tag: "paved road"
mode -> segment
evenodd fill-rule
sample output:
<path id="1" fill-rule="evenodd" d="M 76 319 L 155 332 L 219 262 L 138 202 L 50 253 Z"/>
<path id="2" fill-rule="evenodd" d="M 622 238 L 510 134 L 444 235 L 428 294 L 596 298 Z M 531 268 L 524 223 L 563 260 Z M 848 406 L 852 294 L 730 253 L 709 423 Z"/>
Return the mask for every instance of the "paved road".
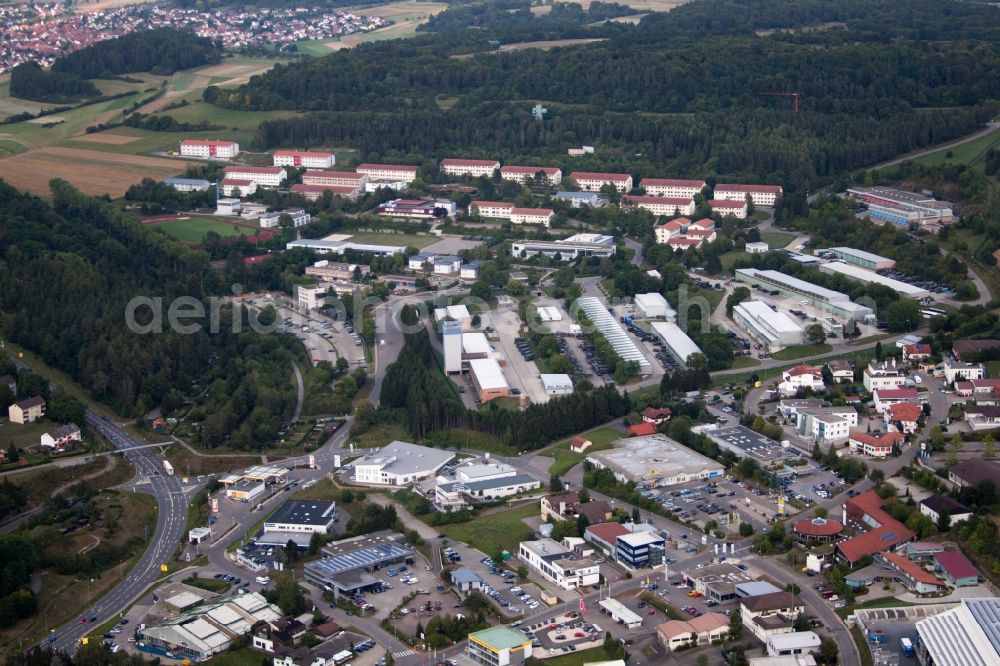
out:
<path id="1" fill-rule="evenodd" d="M 297 387 L 297 400 L 292 419 L 292 423 L 299 421 L 304 403 L 304 381 L 301 371 L 296 363 L 292 362 L 292 366 L 296 381 Z"/>
<path id="2" fill-rule="evenodd" d="M 876 165 L 871 169 L 880 169 L 916 159 L 922 156 L 946 149 L 952 148 L 976 140 L 1000 127 L 1000 122 L 991 122 L 986 124 L 983 128 L 965 137 L 943 144 L 941 144 L 885 162 Z"/>
<path id="3" fill-rule="evenodd" d="M 161 460 L 152 448 L 130 448 L 148 443 L 134 437 L 123 428 L 113 422 L 104 420 L 96 413 L 88 409 L 86 416 L 87 425 L 111 442 L 116 449 L 130 449 L 122 453 L 149 482 L 144 486 L 157 501 L 157 521 L 156 528 L 145 551 L 137 563 L 115 587 L 84 612 L 83 618 L 96 618 L 96 623 L 79 624 L 76 620 L 56 630 L 43 644 L 74 653 L 81 638 L 98 625 L 115 616 L 133 601 L 160 576 L 160 566 L 171 561 L 177 546 L 183 536 L 186 525 L 187 501 L 177 477 L 162 473 Z"/>

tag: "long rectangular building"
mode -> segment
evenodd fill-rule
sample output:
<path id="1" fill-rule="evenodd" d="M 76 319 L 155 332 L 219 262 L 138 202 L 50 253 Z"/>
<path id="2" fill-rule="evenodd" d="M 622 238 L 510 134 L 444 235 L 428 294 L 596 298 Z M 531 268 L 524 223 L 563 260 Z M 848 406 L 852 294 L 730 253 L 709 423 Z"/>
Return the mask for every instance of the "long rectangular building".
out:
<path id="1" fill-rule="evenodd" d="M 774 289 L 791 298 L 804 300 L 808 304 L 843 318 L 863 321 L 873 318 L 874 314 L 871 308 L 852 302 L 847 294 L 825 288 L 777 271 L 746 268 L 735 270 L 735 276 L 738 281 L 754 285 L 759 285 L 769 289 Z"/>
<path id="2" fill-rule="evenodd" d="M 336 160 L 334 154 L 330 152 L 287 150 L 277 150 L 273 155 L 273 166 L 291 166 L 297 168 L 307 168 L 326 169 L 334 166 Z"/>
<path id="3" fill-rule="evenodd" d="M 562 171 L 557 167 L 517 166 L 506 165 L 500 168 L 500 179 L 514 181 L 523 184 L 532 182 L 541 174 L 543 180 L 552 186 L 557 186 L 562 180 Z"/>
<path id="4" fill-rule="evenodd" d="M 654 331 L 659 336 L 670 353 L 682 364 L 686 364 L 689 357 L 694 354 L 703 353 L 700 348 L 676 323 L 667 321 L 663 322 L 657 321 L 650 324 Z"/>
<path id="5" fill-rule="evenodd" d="M 240 151 L 239 145 L 236 141 L 218 140 L 185 139 L 180 141 L 179 147 L 181 156 L 194 157 L 202 157 L 220 159 L 230 159 L 236 156 Z"/>
<path id="6" fill-rule="evenodd" d="M 394 182 L 399 182 L 404 181 L 411 184 L 417 178 L 418 166 L 386 164 L 365 163 L 359 165 L 356 169 L 357 173 L 365 175 L 371 181 Z"/>
<path id="7" fill-rule="evenodd" d="M 470 376 L 477 390 L 480 401 L 484 403 L 496 398 L 508 396 L 510 392 L 510 388 L 496 359 L 490 358 L 475 358 L 469 360 Z"/>
<path id="8" fill-rule="evenodd" d="M 787 315 L 774 310 L 762 301 L 751 300 L 742 302 L 733 308 L 733 318 L 736 323 L 746 330 L 754 337 L 768 346 L 769 351 L 773 352 L 790 345 L 802 345 L 804 329 Z"/>
<path id="9" fill-rule="evenodd" d="M 755 206 L 774 206 L 778 197 L 782 194 L 781 186 L 746 184 L 717 184 L 714 188 L 714 199 L 728 201 L 745 201 L 748 195 Z"/>
<path id="10" fill-rule="evenodd" d="M 640 182 L 640 187 L 645 190 L 647 195 L 655 197 L 665 197 L 692 198 L 703 190 L 706 185 L 705 180 L 683 179 L 673 179 L 643 178 Z"/>
<path id="11" fill-rule="evenodd" d="M 918 299 L 929 296 L 928 290 L 885 276 L 859 266 L 838 261 L 835 261 L 820 265 L 820 270 L 825 273 L 842 275 L 866 284 L 872 283 L 882 285 L 887 287 L 904 297 Z"/>
<path id="12" fill-rule="evenodd" d="M 649 374 L 652 370 L 652 365 L 643 353 L 598 298 L 594 297 L 582 297 L 576 300 L 576 305 L 586 316 L 594 326 L 608 341 L 619 357 L 626 361 L 633 361 L 638 362 L 641 374 Z"/>
<path id="13" fill-rule="evenodd" d="M 527 258 L 540 254 L 552 258 L 558 255 L 564 260 L 573 260 L 581 256 L 592 257 L 609 257 L 615 254 L 617 249 L 613 237 L 596 234 L 580 233 L 565 239 L 555 241 L 535 240 L 527 240 L 513 241 L 511 247 L 511 254 L 516 258 Z"/>
<path id="14" fill-rule="evenodd" d="M 378 255 L 384 255 L 401 254 L 405 252 L 406 247 L 359 243 L 351 241 L 334 241 L 319 239 L 298 239 L 286 243 L 286 249 L 304 248 L 313 250 L 322 253 L 334 253 L 339 254 L 349 250 L 370 253 Z"/>
<path id="15" fill-rule="evenodd" d="M 722 464 L 698 453 L 661 434 L 633 437 L 616 442 L 618 446 L 610 450 L 591 453 L 586 460 L 600 469 L 609 469 L 619 481 L 641 483 L 651 487 L 668 486 L 697 480 L 722 476 L 725 469 Z"/>
<path id="16" fill-rule="evenodd" d="M 609 185 L 613 186 L 618 192 L 627 192 L 631 190 L 633 186 L 633 180 L 631 174 L 615 173 L 587 172 L 571 172 L 569 178 L 577 183 L 583 191 L 600 191 L 604 186 Z"/>
<path id="17" fill-rule="evenodd" d="M 847 190 L 848 194 L 855 199 L 867 204 L 869 217 L 902 225 L 915 224 L 946 224 L 956 220 L 951 203 L 937 200 L 930 196 L 886 187 L 878 186 L 876 187 L 852 187 Z"/>
<path id="18" fill-rule="evenodd" d="M 842 246 L 827 249 L 826 251 L 832 253 L 840 260 L 847 263 L 852 264 L 871 270 L 893 269 L 897 263 L 894 260 L 862 250 Z"/>

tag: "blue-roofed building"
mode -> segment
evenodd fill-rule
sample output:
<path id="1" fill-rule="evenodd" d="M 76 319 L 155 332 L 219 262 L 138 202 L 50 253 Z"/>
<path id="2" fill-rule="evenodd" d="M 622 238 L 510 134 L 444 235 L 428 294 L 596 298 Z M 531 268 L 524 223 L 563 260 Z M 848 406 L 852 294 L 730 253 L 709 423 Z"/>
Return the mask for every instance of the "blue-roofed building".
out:
<path id="1" fill-rule="evenodd" d="M 588 206 L 594 208 L 598 208 L 606 206 L 608 202 L 598 196 L 598 193 L 593 192 L 561 191 L 556 194 L 554 198 L 559 200 L 568 202 L 574 208 L 579 208 L 583 206 Z"/>
<path id="2" fill-rule="evenodd" d="M 201 179 L 194 179 L 171 177 L 163 178 L 163 183 L 180 192 L 207 191 L 212 184 L 207 180 Z"/>
<path id="3" fill-rule="evenodd" d="M 482 590 L 486 583 L 476 572 L 466 568 L 461 568 L 451 572 L 451 581 L 457 587 L 460 592 L 465 593 L 478 590 Z"/>
<path id="4" fill-rule="evenodd" d="M 332 543 L 322 548 L 323 558 L 306 564 L 304 568 L 304 576 L 306 580 L 338 596 L 342 594 L 350 595 L 369 590 L 381 585 L 381 581 L 371 574 L 377 571 L 399 565 L 412 563 L 414 559 L 414 548 L 405 542 L 403 535 L 389 530 L 377 532 Z"/>

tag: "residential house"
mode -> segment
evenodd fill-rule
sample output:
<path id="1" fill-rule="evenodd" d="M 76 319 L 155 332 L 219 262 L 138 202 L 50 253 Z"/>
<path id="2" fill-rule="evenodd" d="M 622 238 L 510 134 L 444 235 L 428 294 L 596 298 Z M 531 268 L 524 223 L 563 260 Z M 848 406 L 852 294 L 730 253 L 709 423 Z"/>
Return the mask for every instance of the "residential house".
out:
<path id="1" fill-rule="evenodd" d="M 892 427 L 904 434 L 910 434 L 914 433 L 919 429 L 919 425 L 918 421 L 923 413 L 921 406 L 908 403 L 901 403 L 891 405 L 884 415 L 884 424 L 887 431 Z"/>
<path id="2" fill-rule="evenodd" d="M 68 424 L 46 432 L 41 435 L 39 444 L 43 447 L 56 450 L 61 450 L 72 446 L 76 443 L 82 441 L 82 435 L 79 427 L 74 424 Z"/>
<path id="3" fill-rule="evenodd" d="M 570 450 L 575 453 L 582 453 L 587 448 L 592 445 L 592 441 L 585 438 L 577 436 L 570 441 Z"/>
<path id="4" fill-rule="evenodd" d="M 889 432 L 878 436 L 862 432 L 851 432 L 849 439 L 849 445 L 856 453 L 879 459 L 885 459 L 892 455 L 894 446 L 900 446 L 904 440 L 903 434 L 899 432 Z"/>
<path id="5" fill-rule="evenodd" d="M 448 175 L 470 177 L 492 177 L 496 170 L 500 168 L 500 163 L 496 160 L 486 160 L 455 158 L 446 158 L 441 161 L 440 166 L 440 171 Z"/>
<path id="6" fill-rule="evenodd" d="M 945 381 L 950 384 L 960 380 L 969 381 L 983 379 L 987 376 L 985 366 L 981 363 L 966 363 L 959 361 L 945 361 L 944 368 Z"/>
<path id="7" fill-rule="evenodd" d="M 942 515 L 946 513 L 952 526 L 972 518 L 973 510 L 948 496 L 937 494 L 933 494 L 919 502 L 920 513 L 927 516 L 937 524 L 940 520 Z"/>
<path id="8" fill-rule="evenodd" d="M 729 632 L 730 618 L 722 613 L 709 612 L 698 617 L 687 620 L 672 620 L 659 625 L 657 629 L 657 636 L 660 643 L 669 651 L 674 651 L 680 648 L 699 645 L 708 645 L 721 642 Z"/>
<path id="9" fill-rule="evenodd" d="M 556 186 L 560 184 L 562 180 L 562 171 L 557 167 L 517 166 L 506 165 L 500 168 L 500 176 L 502 180 L 507 180 L 530 185 L 538 179 L 550 186 Z"/>
<path id="10" fill-rule="evenodd" d="M 686 217 L 680 217 L 654 227 L 654 233 L 657 244 L 668 244 L 673 246 L 688 245 L 698 247 L 704 242 L 711 242 L 716 239 L 715 222 L 707 217 L 695 222 Z"/>
<path id="11" fill-rule="evenodd" d="M 896 365 L 895 358 L 885 362 L 871 361 L 864 371 L 863 376 L 863 382 L 865 389 L 871 392 L 881 389 L 896 389 L 902 387 L 905 383 L 905 377 Z"/>
<path id="12" fill-rule="evenodd" d="M 577 183 L 582 191 L 588 191 L 597 192 L 607 185 L 613 186 L 619 192 L 629 192 L 633 187 L 633 180 L 631 174 L 588 172 L 572 172 L 568 177 Z"/>
<path id="13" fill-rule="evenodd" d="M 852 429 L 858 426 L 858 413 L 852 406 L 816 408 L 797 410 L 795 416 L 795 424 L 797 432 L 802 436 L 824 444 L 829 444 L 848 439 Z"/>
<path id="14" fill-rule="evenodd" d="M 598 524 L 603 523 L 611 518 L 612 514 L 612 507 L 606 500 L 594 500 L 578 505 L 577 510 L 578 515 L 583 516 L 587 519 L 588 524 Z"/>
<path id="15" fill-rule="evenodd" d="M 646 407 L 640 414 L 644 422 L 653 424 L 658 426 L 670 419 L 672 413 L 670 408 L 666 407 Z"/>
<path id="16" fill-rule="evenodd" d="M 525 224 L 549 226 L 555 214 L 552 209 L 544 208 L 529 208 L 515 207 L 511 209 L 510 218 L 511 224 Z"/>
<path id="17" fill-rule="evenodd" d="M 996 405 L 982 405 L 974 405 L 965 407 L 965 414 L 967 422 L 973 430 L 991 429 L 1000 427 L 1000 406 Z"/>
<path id="18" fill-rule="evenodd" d="M 902 358 L 904 362 L 916 362 L 928 359 L 932 354 L 932 349 L 930 344 L 923 343 L 905 345 L 903 348 Z"/>
<path id="19" fill-rule="evenodd" d="M 723 217 L 728 216 L 732 216 L 738 219 L 745 219 L 749 213 L 746 201 L 731 201 L 712 199 L 707 202 L 713 214 L 717 214 Z"/>
<path id="20" fill-rule="evenodd" d="M 568 491 L 544 496 L 540 501 L 541 518 L 542 522 L 546 522 L 562 520 L 566 518 L 574 518 L 577 513 L 577 508 L 580 503 L 579 496 L 576 492 Z"/>
<path id="21" fill-rule="evenodd" d="M 20 424 L 28 424 L 33 422 L 44 416 L 46 405 L 45 400 L 40 396 L 34 396 L 12 404 L 8 407 L 8 418 L 10 422 Z"/>
<path id="22" fill-rule="evenodd" d="M 719 200 L 745 202 L 749 196 L 754 206 L 764 206 L 773 207 L 777 199 L 782 193 L 782 186 L 751 184 L 716 184 L 713 190 L 713 198 Z"/>
<path id="23" fill-rule="evenodd" d="M 656 216 L 694 215 L 696 208 L 694 199 L 689 197 L 663 197 L 644 195 L 625 195 L 622 199 L 622 207 L 627 209 L 640 210 L 645 210 Z"/>
<path id="24" fill-rule="evenodd" d="M 798 365 L 784 371 L 782 375 L 782 381 L 778 386 L 779 393 L 784 396 L 791 396 L 796 394 L 799 389 L 809 389 L 816 392 L 825 390 L 821 367 L 809 365 Z"/>
<path id="25" fill-rule="evenodd" d="M 752 634 L 765 643 L 771 635 L 783 633 L 791 633 L 794 629 L 794 620 L 806 610 L 803 602 L 795 595 L 789 592 L 782 591 L 773 593 L 740 599 L 740 610 L 743 626 L 749 629 Z"/>
<path id="26" fill-rule="evenodd" d="M 838 359 L 827 362 L 827 366 L 832 376 L 835 383 L 848 383 L 853 382 L 854 374 L 854 368 L 852 363 L 846 360 Z"/>
<path id="27" fill-rule="evenodd" d="M 897 389 L 878 389 L 873 392 L 874 408 L 878 413 L 883 414 L 888 411 L 889 407 L 896 404 L 910 403 L 915 404 L 919 402 L 919 395 L 916 389 L 912 388 L 899 388 Z"/>

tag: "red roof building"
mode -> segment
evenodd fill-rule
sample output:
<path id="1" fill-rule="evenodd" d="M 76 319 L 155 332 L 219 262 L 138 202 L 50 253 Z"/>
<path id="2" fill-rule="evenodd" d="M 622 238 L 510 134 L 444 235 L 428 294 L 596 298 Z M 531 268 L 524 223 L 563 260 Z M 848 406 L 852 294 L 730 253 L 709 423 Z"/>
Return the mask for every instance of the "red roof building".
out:
<path id="1" fill-rule="evenodd" d="M 843 524 L 835 520 L 816 517 L 811 519 L 806 519 L 796 522 L 793 527 L 793 531 L 801 538 L 806 540 L 827 541 L 831 540 L 840 535 L 844 528 Z"/>
<path id="2" fill-rule="evenodd" d="M 891 552 L 887 552 L 880 555 L 888 565 L 897 570 L 906 580 L 907 587 L 921 593 L 937 591 L 944 587 L 944 582 L 918 564 L 900 555 Z"/>
<path id="3" fill-rule="evenodd" d="M 885 421 L 887 431 L 890 426 L 894 426 L 901 432 L 905 434 L 916 432 L 918 425 L 918 420 L 923 413 L 921 406 L 909 403 L 899 403 L 890 405 L 886 412 Z"/>
<path id="4" fill-rule="evenodd" d="M 647 436 L 656 434 L 656 427 L 650 423 L 644 422 L 639 424 L 633 425 L 628 428 L 628 432 L 629 436 Z"/>
<path id="5" fill-rule="evenodd" d="M 592 524 L 587 527 L 585 531 L 584 538 L 590 541 L 597 543 L 606 549 L 614 552 L 617 537 L 631 533 L 622 524 L 613 522 L 603 523 Z"/>
<path id="6" fill-rule="evenodd" d="M 876 491 L 871 490 L 846 501 L 844 507 L 848 521 L 867 531 L 850 539 L 838 543 L 836 548 L 840 556 L 853 566 L 864 557 L 890 550 L 901 544 L 913 539 L 916 535 L 905 526 L 882 509 L 883 501 Z"/>
<path id="7" fill-rule="evenodd" d="M 923 360 L 931 356 L 932 350 L 930 344 L 918 343 L 916 344 L 904 345 L 902 357 L 904 361 L 919 360 Z"/>
<path id="8" fill-rule="evenodd" d="M 899 445 L 903 442 L 904 438 L 903 434 L 899 432 L 890 432 L 879 436 L 875 436 L 867 433 L 859 432 L 855 432 L 850 434 L 849 445 L 857 452 L 875 458 L 886 458 L 892 455 L 894 445 Z"/>
<path id="9" fill-rule="evenodd" d="M 640 414 L 644 422 L 650 423 L 658 425 L 669 419 L 671 417 L 672 411 L 666 407 L 657 408 L 651 407 L 647 407 Z"/>
<path id="10" fill-rule="evenodd" d="M 964 555 L 961 551 L 955 550 L 934 553 L 933 558 L 937 567 L 948 581 L 954 585 L 959 586 L 974 585 L 979 583 L 980 575 L 978 570 Z"/>

